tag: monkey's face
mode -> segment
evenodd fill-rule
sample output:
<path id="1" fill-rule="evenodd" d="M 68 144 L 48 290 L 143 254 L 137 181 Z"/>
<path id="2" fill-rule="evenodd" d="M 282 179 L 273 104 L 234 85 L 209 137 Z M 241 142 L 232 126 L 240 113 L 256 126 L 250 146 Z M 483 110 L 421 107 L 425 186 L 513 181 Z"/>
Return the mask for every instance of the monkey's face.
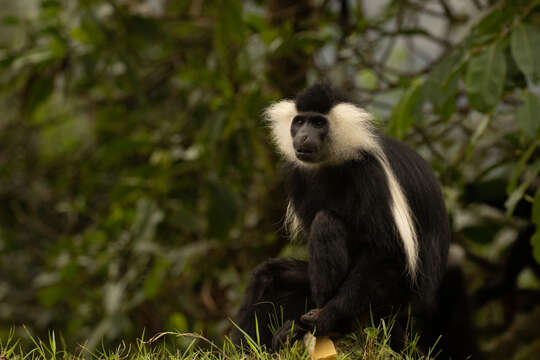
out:
<path id="1" fill-rule="evenodd" d="M 328 121 L 326 117 L 319 113 L 306 112 L 298 114 L 294 117 L 291 126 L 291 134 L 296 157 L 303 162 L 314 163 L 320 162 L 325 160 L 327 151 L 326 142 L 329 129 Z"/>

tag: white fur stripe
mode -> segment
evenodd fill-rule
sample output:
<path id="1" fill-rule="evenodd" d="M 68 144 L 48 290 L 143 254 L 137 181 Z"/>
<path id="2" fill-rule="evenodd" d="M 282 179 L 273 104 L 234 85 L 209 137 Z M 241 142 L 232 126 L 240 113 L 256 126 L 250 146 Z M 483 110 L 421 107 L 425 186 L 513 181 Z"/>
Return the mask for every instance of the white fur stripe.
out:
<path id="1" fill-rule="evenodd" d="M 416 277 L 418 257 L 418 245 L 417 236 L 414 224 L 414 220 L 411 214 L 407 200 L 400 185 L 393 172 L 385 156 L 382 153 L 377 156 L 381 164 L 386 175 L 390 193 L 392 200 L 392 204 L 391 208 L 395 224 L 400 235 L 403 245 L 405 254 L 407 258 L 408 270 L 409 273 L 413 279 Z"/>
<path id="2" fill-rule="evenodd" d="M 332 108 L 328 116 L 330 121 L 332 154 L 335 160 L 342 161 L 349 160 L 357 157 L 360 150 L 371 152 L 377 159 L 385 172 L 392 201 L 391 208 L 395 224 L 401 238 L 408 265 L 408 271 L 412 278 L 415 278 L 418 265 L 418 242 L 413 218 L 406 198 L 400 185 L 393 172 L 385 154 L 378 141 L 374 131 L 373 118 L 367 111 L 349 103 L 340 103 Z"/>
<path id="3" fill-rule="evenodd" d="M 295 212 L 294 208 L 290 200 L 287 205 L 286 213 L 285 218 L 284 225 L 292 240 L 297 239 L 303 229 L 299 219 Z"/>

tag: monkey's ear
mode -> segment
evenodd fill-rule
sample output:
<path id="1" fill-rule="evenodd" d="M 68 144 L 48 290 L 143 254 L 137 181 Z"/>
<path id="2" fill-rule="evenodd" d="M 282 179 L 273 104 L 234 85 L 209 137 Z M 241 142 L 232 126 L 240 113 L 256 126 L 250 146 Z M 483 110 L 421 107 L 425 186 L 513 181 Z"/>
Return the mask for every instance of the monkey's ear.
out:
<path id="1" fill-rule="evenodd" d="M 297 114 L 296 104 L 290 100 L 283 100 L 270 105 L 264 112 L 264 117 L 270 127 L 273 140 L 281 154 L 289 160 L 294 162 L 296 158 L 293 146 L 292 138 L 290 132 L 290 128 L 292 120 Z"/>
<path id="2" fill-rule="evenodd" d="M 372 115 L 362 108 L 350 103 L 339 103 L 332 108 L 328 115 L 332 135 L 330 144 L 333 158 L 338 162 L 353 159 L 359 156 L 359 151 L 371 151 L 380 150 L 375 132 Z"/>
<path id="3" fill-rule="evenodd" d="M 272 127 L 272 123 L 283 122 L 287 122 L 287 125 L 290 125 L 290 122 L 297 112 L 295 103 L 291 100 L 282 100 L 272 104 L 264 110 L 264 114 L 265 118 L 270 124 Z"/>

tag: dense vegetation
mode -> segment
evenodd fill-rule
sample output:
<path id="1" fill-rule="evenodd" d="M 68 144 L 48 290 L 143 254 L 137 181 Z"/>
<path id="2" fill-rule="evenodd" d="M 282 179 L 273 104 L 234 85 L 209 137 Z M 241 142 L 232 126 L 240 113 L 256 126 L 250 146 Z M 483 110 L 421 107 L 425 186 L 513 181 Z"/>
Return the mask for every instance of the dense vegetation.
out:
<path id="1" fill-rule="evenodd" d="M 350 93 L 376 115 L 383 129 L 417 149 L 433 166 L 443 187 L 457 243 L 463 251 L 469 296 L 482 350 L 492 358 L 526 357 L 540 347 L 540 179 L 540 1 L 444 0 L 370 1 L 206 0 L 47 0 L 18 2 L 0 0 L 0 326 L 0 338 L 6 338 L 12 326 L 23 337 L 22 323 L 43 339 L 51 329 L 61 334 L 69 346 L 83 341 L 90 350 L 102 343 L 112 344 L 165 330 L 202 332 L 210 338 L 221 341 L 253 267 L 267 257 L 290 254 L 303 255 L 302 245 L 290 245 L 281 227 L 285 201 L 279 162 L 260 116 L 262 109 L 275 99 L 293 95 L 307 84 L 325 76 Z"/>

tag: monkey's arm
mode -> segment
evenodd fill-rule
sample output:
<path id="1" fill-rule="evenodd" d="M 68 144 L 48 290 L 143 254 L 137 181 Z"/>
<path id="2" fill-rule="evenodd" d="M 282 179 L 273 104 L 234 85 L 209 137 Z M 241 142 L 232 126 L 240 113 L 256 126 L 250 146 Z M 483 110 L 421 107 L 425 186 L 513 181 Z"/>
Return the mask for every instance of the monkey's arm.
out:
<path id="1" fill-rule="evenodd" d="M 317 213 L 310 227 L 308 238 L 310 258 L 307 274 L 308 275 L 311 295 L 317 309 L 323 307 L 338 293 L 340 286 L 346 278 L 349 270 L 350 260 L 347 243 L 347 231 L 345 225 L 339 218 L 328 211 L 322 210 Z M 277 351 L 287 339 L 291 340 L 300 339 L 308 329 L 297 321 L 288 320 L 273 334 L 273 349 Z"/>
<path id="2" fill-rule="evenodd" d="M 344 223 L 336 216 L 330 212 L 325 210 L 321 210 L 316 215 L 310 227 L 309 238 L 308 237 L 310 258 L 308 269 L 311 292 L 315 303 L 318 308 L 323 307 L 336 293 L 346 277 L 349 270 L 350 261 L 347 243 L 347 231 Z"/>

